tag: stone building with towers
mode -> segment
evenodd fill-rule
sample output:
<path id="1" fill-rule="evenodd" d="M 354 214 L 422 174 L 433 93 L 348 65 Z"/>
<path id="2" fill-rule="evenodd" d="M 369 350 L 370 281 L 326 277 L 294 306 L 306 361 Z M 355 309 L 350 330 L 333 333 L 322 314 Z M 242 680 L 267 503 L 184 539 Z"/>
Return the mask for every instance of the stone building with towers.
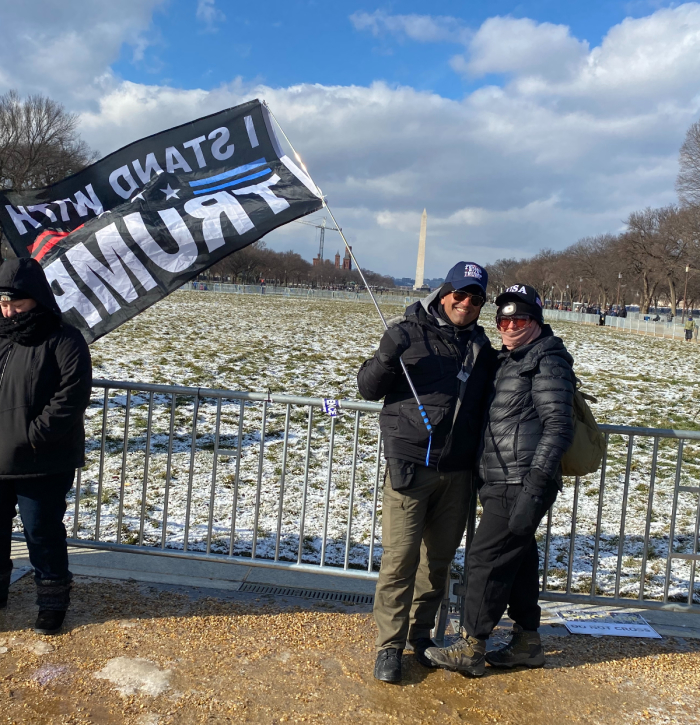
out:
<path id="1" fill-rule="evenodd" d="M 346 249 L 344 258 L 342 260 L 342 270 L 352 270 L 352 259 L 350 255 L 350 251 Z M 341 267 L 341 259 L 340 254 L 338 251 L 335 256 L 335 268 L 340 269 Z M 350 250 L 353 248 L 350 246 Z"/>

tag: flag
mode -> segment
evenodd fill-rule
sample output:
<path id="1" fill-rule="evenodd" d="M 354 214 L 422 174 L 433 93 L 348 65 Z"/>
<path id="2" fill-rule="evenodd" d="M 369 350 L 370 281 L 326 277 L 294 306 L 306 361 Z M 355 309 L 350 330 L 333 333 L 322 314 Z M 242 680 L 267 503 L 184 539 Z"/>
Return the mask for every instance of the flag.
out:
<path id="1" fill-rule="evenodd" d="M 163 298 L 224 257 L 260 239 L 273 229 L 322 208 L 322 201 L 311 178 L 284 153 L 275 134 L 268 111 L 257 99 L 154 135 L 124 147 L 74 175 L 48 187 L 33 190 L 0 192 L 0 226 L 16 255 L 36 258 L 44 269 L 65 320 L 79 329 L 90 343 Z"/>

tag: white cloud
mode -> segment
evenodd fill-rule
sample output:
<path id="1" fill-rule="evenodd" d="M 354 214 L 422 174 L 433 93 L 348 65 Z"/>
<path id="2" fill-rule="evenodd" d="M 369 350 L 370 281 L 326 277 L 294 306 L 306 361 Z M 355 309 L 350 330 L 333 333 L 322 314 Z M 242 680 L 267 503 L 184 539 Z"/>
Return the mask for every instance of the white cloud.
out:
<path id="1" fill-rule="evenodd" d="M 215 32 L 218 30 L 217 23 L 223 22 L 226 18 L 224 14 L 220 9 L 216 7 L 216 0 L 198 0 L 196 15 L 197 20 L 203 24 L 207 32 Z"/>
<path id="2" fill-rule="evenodd" d="M 141 85 L 112 78 L 109 67 L 114 52 L 96 48 L 72 69 L 90 67 L 84 77 L 91 106 L 64 85 L 50 95 L 81 111 L 81 132 L 88 143 L 106 153 L 149 134 L 256 97 L 267 99 L 330 202 L 363 265 L 401 275 L 413 275 L 421 211 L 428 208 L 427 276 L 441 276 L 459 257 L 488 262 L 502 256 L 526 255 L 544 247 L 563 248 L 583 236 L 619 229 L 632 210 L 673 203 L 678 150 L 687 128 L 700 114 L 700 4 L 689 4 L 634 20 L 628 19 L 611 29 L 598 47 L 591 49 L 564 27 L 495 17 L 478 28 L 463 58 L 465 73 L 506 73 L 505 84 L 483 86 L 456 100 L 379 82 L 366 86 L 327 86 L 304 84 L 283 88 L 250 84 L 239 78 L 213 91 Z M 295 248 L 309 258 L 316 252 L 313 229 L 292 223 L 268 236 L 269 243 L 279 249 Z M 0 49 L 0 78 L 25 91 L 37 78 L 8 60 Z M 112 33 L 124 44 L 148 29 L 148 17 Z M 329 255 L 341 244 L 332 233 L 326 235 Z"/>
<path id="3" fill-rule="evenodd" d="M 117 10 L 112 0 L 93 0 L 87 3 L 80 0 L 65 0 L 59 3 L 48 0 L 27 0 L 21 3 L 2 2 L 3 37 L 0 46 L 0 92 L 16 87 L 25 92 L 41 92 L 64 101 L 90 98 L 102 90 L 111 77 L 110 67 L 118 58 L 124 46 L 131 47 L 134 60 L 141 60 L 146 49 L 151 43 L 149 32 L 152 14 L 166 0 L 121 0 Z"/>
<path id="4" fill-rule="evenodd" d="M 588 43 L 574 38 L 567 26 L 536 22 L 527 18 L 517 19 L 510 17 L 494 17 L 486 20 L 468 43 L 468 57 L 458 56 L 452 59 L 452 67 L 476 77 L 494 73 L 512 73 L 519 76 L 535 74 L 549 78 L 571 75 L 580 69 L 588 53 Z"/>
<path id="5" fill-rule="evenodd" d="M 356 30 L 369 32 L 376 37 L 387 35 L 423 42 L 462 42 L 466 40 L 468 32 L 460 19 L 448 16 L 437 16 L 410 14 L 406 15 L 393 15 L 377 9 L 374 13 L 360 12 L 354 13 L 348 17 Z"/>

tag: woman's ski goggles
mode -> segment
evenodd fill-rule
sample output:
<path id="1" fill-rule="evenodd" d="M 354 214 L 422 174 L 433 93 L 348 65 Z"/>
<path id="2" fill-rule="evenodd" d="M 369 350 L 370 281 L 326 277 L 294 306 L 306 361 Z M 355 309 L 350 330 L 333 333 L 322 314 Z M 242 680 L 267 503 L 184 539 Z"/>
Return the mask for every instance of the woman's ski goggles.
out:
<path id="1" fill-rule="evenodd" d="M 483 305 L 486 299 L 482 296 L 459 290 L 455 290 L 450 294 L 452 294 L 454 301 L 458 303 L 463 301 L 469 298 L 471 302 L 474 306 L 479 307 Z"/>
<path id="2" fill-rule="evenodd" d="M 514 315 L 506 317 L 501 317 L 497 319 L 497 327 L 499 331 L 505 331 L 509 329 L 521 330 L 528 326 L 529 323 L 532 318 L 527 315 Z"/>

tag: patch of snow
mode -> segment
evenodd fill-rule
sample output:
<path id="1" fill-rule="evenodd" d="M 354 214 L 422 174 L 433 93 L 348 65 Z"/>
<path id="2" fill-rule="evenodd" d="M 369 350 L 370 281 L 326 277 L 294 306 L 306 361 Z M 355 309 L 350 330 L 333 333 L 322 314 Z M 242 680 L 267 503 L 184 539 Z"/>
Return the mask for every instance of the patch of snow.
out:
<path id="1" fill-rule="evenodd" d="M 54 646 L 48 642 L 41 640 L 36 640 L 24 644 L 24 649 L 37 655 L 42 655 L 47 654 L 54 651 Z"/>
<path id="2" fill-rule="evenodd" d="M 120 693 L 125 696 L 140 694 L 157 696 L 170 689 L 170 679 L 172 674 L 171 670 L 161 670 L 155 663 L 143 658 L 136 658 L 118 657 L 112 659 L 99 671 L 94 673 L 94 677 L 111 682 Z"/>

